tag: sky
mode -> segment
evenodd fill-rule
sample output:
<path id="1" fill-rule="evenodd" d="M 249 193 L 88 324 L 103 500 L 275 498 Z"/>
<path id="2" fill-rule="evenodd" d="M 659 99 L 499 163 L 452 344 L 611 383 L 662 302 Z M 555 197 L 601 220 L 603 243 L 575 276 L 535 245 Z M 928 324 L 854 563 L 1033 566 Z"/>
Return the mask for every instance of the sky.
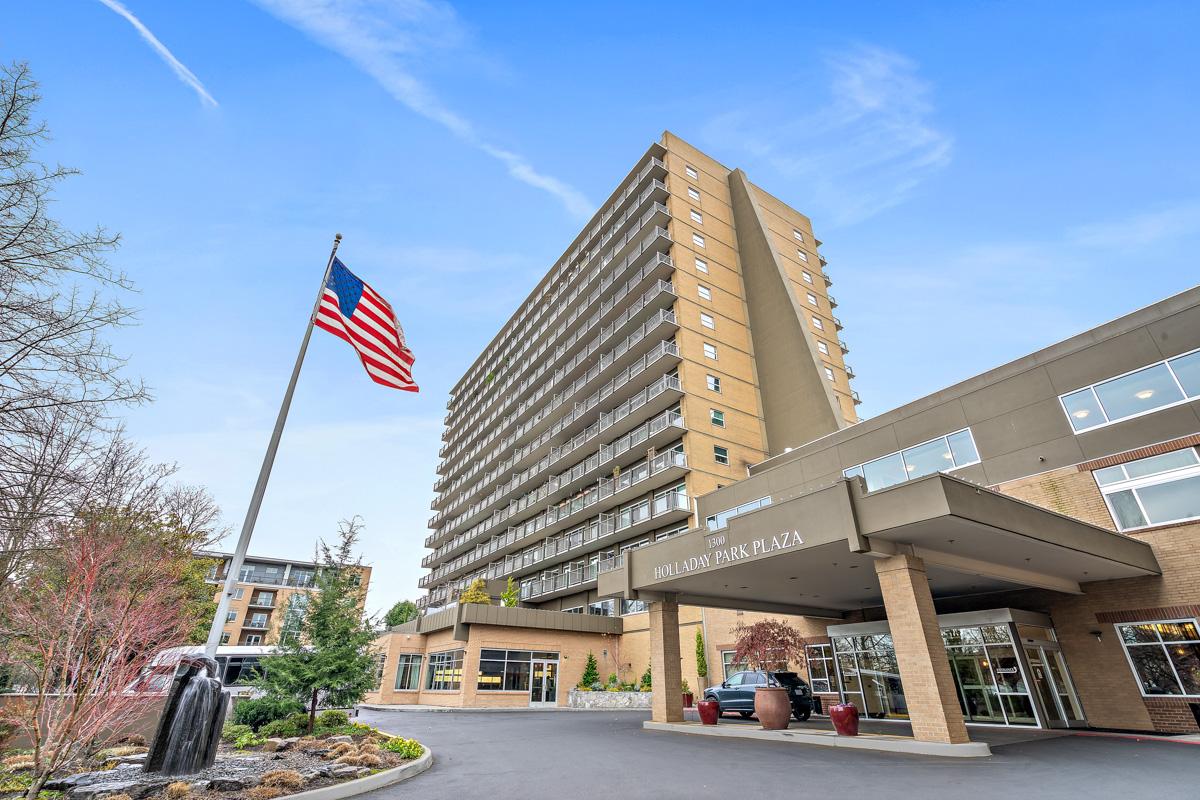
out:
<path id="1" fill-rule="evenodd" d="M 419 395 L 372 384 L 345 343 L 320 331 L 314 333 L 250 553 L 304 559 L 348 517 L 363 518 L 363 558 L 375 568 L 367 607 L 379 613 L 401 598 L 415 598 L 448 391 L 649 145 L 669 129 L 811 217 L 827 260 L 866 418 L 1195 285 L 1200 231 L 1200 50 L 1194 43 L 1200 5 L 1186 2 L 936 3 L 448 3 L 419 0 L 8 0 L 0 33 L 0 59 L 29 62 L 44 98 L 40 109 L 53 134 L 40 157 L 83 170 L 59 191 L 54 213 L 75 229 L 103 225 L 124 237 L 111 261 L 137 284 L 138 324 L 111 337 L 156 399 L 128 413 L 128 432 L 156 460 L 178 463 L 182 480 L 210 488 L 232 530 L 239 527 L 336 231 L 344 235 L 339 257 L 394 305 L 415 354 Z"/>

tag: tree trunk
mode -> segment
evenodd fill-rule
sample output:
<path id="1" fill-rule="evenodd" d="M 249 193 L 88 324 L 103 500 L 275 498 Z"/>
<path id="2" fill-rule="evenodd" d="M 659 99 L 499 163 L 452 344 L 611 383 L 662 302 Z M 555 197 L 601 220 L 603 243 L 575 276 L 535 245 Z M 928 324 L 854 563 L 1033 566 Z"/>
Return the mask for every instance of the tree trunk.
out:
<path id="1" fill-rule="evenodd" d="M 45 773 L 35 776 L 29 788 L 24 795 L 25 800 L 37 800 L 42 788 L 49 778 L 49 773 Z"/>
<path id="2" fill-rule="evenodd" d="M 307 732 L 311 735 L 315 728 L 315 721 L 318 702 L 318 691 L 320 690 L 314 688 L 312 692 L 309 717 L 308 728 Z"/>

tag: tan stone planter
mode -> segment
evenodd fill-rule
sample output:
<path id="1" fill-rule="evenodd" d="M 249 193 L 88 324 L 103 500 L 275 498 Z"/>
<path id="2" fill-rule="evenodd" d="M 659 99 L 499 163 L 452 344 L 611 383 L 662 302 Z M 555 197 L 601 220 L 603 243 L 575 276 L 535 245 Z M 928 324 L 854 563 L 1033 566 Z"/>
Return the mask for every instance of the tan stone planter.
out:
<path id="1" fill-rule="evenodd" d="M 791 714 L 791 705 L 787 688 L 759 686 L 755 693 L 755 714 L 759 720 L 764 730 L 780 730 L 787 729 Z"/>

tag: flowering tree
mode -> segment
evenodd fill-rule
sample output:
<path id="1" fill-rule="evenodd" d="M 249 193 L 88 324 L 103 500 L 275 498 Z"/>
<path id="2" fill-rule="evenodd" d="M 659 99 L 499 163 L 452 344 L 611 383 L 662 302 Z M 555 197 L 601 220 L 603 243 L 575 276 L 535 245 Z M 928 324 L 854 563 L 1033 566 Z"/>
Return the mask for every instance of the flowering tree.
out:
<path id="1" fill-rule="evenodd" d="M 120 732 L 128 724 L 149 711 L 155 699 L 127 689 L 162 649 L 181 643 L 191 625 L 177 572 L 184 565 L 156 529 L 131 537 L 125 522 L 110 514 L 64 524 L 55 532 L 54 547 L 38 554 L 36 567 L 5 599 L 7 606 L 2 621 L 5 647 L 0 652 L 0 664 L 15 675 L 17 684 L 24 684 L 25 696 L 4 710 L 5 720 L 32 744 L 33 780 L 25 796 L 33 800 L 53 773 Z"/>
<path id="2" fill-rule="evenodd" d="M 766 619 L 747 626 L 740 622 L 733 630 L 735 641 L 734 663 L 748 663 L 753 669 L 760 670 L 783 667 L 790 663 L 804 665 L 807 642 L 793 626 L 777 619 Z"/>

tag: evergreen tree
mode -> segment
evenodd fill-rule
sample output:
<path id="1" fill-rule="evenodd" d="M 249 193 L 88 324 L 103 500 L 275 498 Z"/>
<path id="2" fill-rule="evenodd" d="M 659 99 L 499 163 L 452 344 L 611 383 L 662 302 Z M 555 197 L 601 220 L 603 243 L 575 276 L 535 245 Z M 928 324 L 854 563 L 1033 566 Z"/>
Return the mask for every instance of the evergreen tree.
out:
<path id="1" fill-rule="evenodd" d="M 508 576 L 506 587 L 501 595 L 502 605 L 506 607 L 517 607 L 519 600 L 519 589 L 512 576 Z"/>
<path id="2" fill-rule="evenodd" d="M 590 687 L 594 684 L 599 682 L 600 677 L 598 671 L 598 664 L 593 652 L 589 651 L 587 657 L 583 674 L 579 682 L 579 686 L 583 686 Z"/>
<path id="3" fill-rule="evenodd" d="M 419 610 L 414 602 L 406 599 L 398 602 L 388 611 L 383 620 L 388 628 L 403 624 L 419 616 Z"/>
<path id="4" fill-rule="evenodd" d="M 271 695 L 295 698 L 309 707 L 308 732 L 313 731 L 318 703 L 323 699 L 329 706 L 349 706 L 360 701 L 376 684 L 377 659 L 371 648 L 376 635 L 373 625 L 363 614 L 364 596 L 360 573 L 361 561 L 351 555 L 362 525 L 356 518 L 339 526 L 339 543 L 335 549 L 321 543 L 323 567 L 318 572 L 297 636 L 286 636 L 281 639 L 276 655 L 263 659 L 263 686 Z"/>
<path id="5" fill-rule="evenodd" d="M 473 604 L 491 605 L 493 600 L 487 591 L 485 581 L 481 578 L 476 578 L 460 595 L 458 601 L 460 605 Z"/>
<path id="6" fill-rule="evenodd" d="M 695 638 L 695 646 L 697 670 L 697 674 L 699 678 L 703 679 L 707 677 L 708 671 L 704 639 L 702 631 L 697 628 Z"/>

